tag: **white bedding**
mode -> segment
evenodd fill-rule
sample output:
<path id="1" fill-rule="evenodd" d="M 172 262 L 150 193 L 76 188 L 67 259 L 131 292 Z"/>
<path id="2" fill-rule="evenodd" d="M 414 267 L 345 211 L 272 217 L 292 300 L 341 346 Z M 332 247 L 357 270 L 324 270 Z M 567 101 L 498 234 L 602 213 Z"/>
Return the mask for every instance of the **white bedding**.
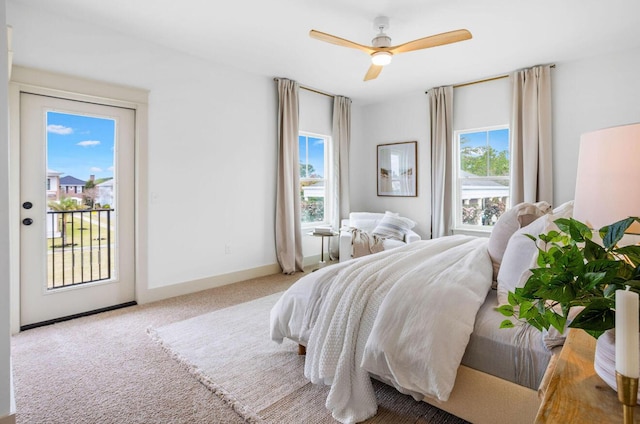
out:
<path id="1" fill-rule="evenodd" d="M 324 268 L 301 279 L 286 292 L 271 311 L 271 338 L 276 341 L 289 338 L 307 345 L 305 374 L 312 382 L 332 385 L 325 405 L 336 419 L 344 423 L 360 422 L 376 414 L 377 408 L 369 373 L 389 382 L 402 392 L 412 394 L 419 400 L 425 395 L 447 401 L 474 324 L 475 316 L 491 285 L 492 265 L 486 249 L 487 239 L 464 236 L 453 236 L 412 243 L 406 246 Z"/>

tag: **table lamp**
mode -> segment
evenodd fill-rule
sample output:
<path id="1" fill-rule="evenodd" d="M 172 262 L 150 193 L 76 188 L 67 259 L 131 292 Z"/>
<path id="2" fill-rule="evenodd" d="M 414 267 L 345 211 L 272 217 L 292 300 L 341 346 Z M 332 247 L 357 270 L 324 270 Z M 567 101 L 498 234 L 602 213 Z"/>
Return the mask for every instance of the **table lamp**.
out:
<path id="1" fill-rule="evenodd" d="M 640 123 L 599 130 L 582 135 L 579 154 L 573 217 L 597 231 L 602 227 L 632 216 L 640 216 Z M 624 424 L 633 423 L 633 413 L 637 400 L 639 364 L 638 323 L 639 318 L 638 303 L 638 294 L 627 290 L 616 290 L 616 377 L 618 398 L 623 405 L 624 413 Z M 634 222 L 626 232 L 631 234 L 640 234 L 640 223 Z"/>

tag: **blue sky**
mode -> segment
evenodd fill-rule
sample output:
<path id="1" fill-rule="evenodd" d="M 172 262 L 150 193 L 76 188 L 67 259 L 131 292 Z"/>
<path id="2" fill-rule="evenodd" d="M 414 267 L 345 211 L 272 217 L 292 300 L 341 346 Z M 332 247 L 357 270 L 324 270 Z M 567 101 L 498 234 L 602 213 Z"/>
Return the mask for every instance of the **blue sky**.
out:
<path id="1" fill-rule="evenodd" d="M 90 175 L 95 175 L 96 179 L 100 178 L 113 177 L 114 157 L 115 120 L 109 119 L 47 111 L 47 168 L 61 173 L 65 176 L 71 176 L 85 181 L 89 179 Z"/>
<path id="2" fill-rule="evenodd" d="M 324 166 L 324 139 L 311 136 L 301 136 L 299 138 L 299 146 L 300 158 L 299 156 L 300 163 L 305 163 L 308 159 L 308 164 L 312 165 L 314 170 L 314 174 L 323 177 L 325 173 Z"/>
<path id="3" fill-rule="evenodd" d="M 499 152 L 504 150 L 508 152 L 509 148 L 509 129 L 503 129 L 493 130 L 489 131 L 489 145 Z M 482 132 L 466 133 L 461 136 L 470 141 L 465 146 L 474 147 L 486 146 L 487 141 L 486 138 L 486 131 L 480 131 Z"/>

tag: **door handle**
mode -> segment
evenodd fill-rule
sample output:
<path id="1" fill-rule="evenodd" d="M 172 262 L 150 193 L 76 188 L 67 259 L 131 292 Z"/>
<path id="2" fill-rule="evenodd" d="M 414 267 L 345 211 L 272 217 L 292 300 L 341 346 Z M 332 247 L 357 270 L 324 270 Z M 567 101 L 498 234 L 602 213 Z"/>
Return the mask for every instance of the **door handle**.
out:
<path id="1" fill-rule="evenodd" d="M 33 219 L 29 218 L 26 218 L 22 220 L 22 222 L 23 224 L 28 226 L 32 224 L 33 223 Z"/>
<path id="2" fill-rule="evenodd" d="M 31 209 L 33 206 L 33 204 L 31 202 L 27 201 L 28 202 L 24 202 L 22 205 L 23 208 L 29 210 L 27 209 Z"/>

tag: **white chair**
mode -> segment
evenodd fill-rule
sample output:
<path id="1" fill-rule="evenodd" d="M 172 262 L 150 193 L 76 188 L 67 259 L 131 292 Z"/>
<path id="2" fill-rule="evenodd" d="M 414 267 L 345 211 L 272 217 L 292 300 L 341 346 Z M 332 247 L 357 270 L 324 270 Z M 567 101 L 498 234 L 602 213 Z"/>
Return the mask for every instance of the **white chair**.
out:
<path id="1" fill-rule="evenodd" d="M 342 219 L 341 224 L 339 243 L 339 261 L 341 262 L 352 259 L 352 233 L 351 228 L 356 228 L 366 232 L 372 234 L 375 229 L 385 216 L 385 213 L 357 212 L 351 212 L 348 219 Z M 405 231 L 404 240 L 400 240 L 392 238 L 385 238 L 383 242 L 383 248 L 386 250 L 402 246 L 409 243 L 421 240 L 421 236 L 410 229 Z"/>

